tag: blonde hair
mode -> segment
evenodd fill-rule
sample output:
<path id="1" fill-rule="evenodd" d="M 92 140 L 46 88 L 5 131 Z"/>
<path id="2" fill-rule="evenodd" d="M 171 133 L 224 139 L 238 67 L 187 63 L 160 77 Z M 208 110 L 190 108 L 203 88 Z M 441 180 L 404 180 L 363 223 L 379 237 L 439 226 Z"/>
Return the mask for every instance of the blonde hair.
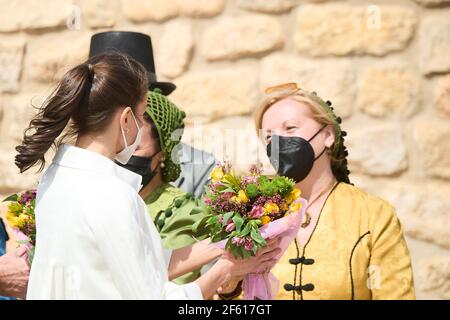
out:
<path id="1" fill-rule="evenodd" d="M 285 85 L 281 85 L 279 89 L 276 87 L 266 89 L 267 96 L 256 109 L 253 116 L 257 135 L 259 136 L 262 128 L 262 120 L 265 113 L 271 106 L 280 101 L 286 99 L 290 99 L 308 106 L 312 114 L 312 118 L 320 124 L 325 125 L 333 125 L 335 138 L 332 146 L 326 150 L 330 159 L 330 163 L 333 173 L 338 181 L 350 183 L 348 175 L 350 173 L 347 168 L 347 162 L 346 157 L 348 153 L 344 145 L 344 137 L 346 133 L 340 130 L 340 126 L 341 118 L 335 115 L 331 106 L 331 102 L 322 100 L 315 92 L 310 92 L 301 89 L 292 83 Z M 276 90 L 271 90 L 272 88 L 276 88 Z"/>
<path id="2" fill-rule="evenodd" d="M 280 101 L 286 99 L 290 99 L 306 105 L 309 107 L 312 114 L 313 119 L 319 123 L 325 125 L 334 125 L 335 122 L 327 111 L 322 106 L 318 96 L 303 90 L 291 91 L 293 90 L 281 90 L 274 93 L 269 94 L 262 102 L 259 106 L 255 111 L 254 115 L 255 127 L 258 132 L 262 127 L 262 119 L 265 113 L 271 106 Z"/>

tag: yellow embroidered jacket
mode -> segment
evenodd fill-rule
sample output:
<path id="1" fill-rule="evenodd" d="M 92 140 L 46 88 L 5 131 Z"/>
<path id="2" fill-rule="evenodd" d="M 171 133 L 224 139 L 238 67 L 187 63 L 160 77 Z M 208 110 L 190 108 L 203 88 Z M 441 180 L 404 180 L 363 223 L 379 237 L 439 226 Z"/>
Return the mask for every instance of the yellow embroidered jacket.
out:
<path id="1" fill-rule="evenodd" d="M 293 242 L 272 271 L 280 281 L 280 286 L 276 299 L 415 299 L 410 256 L 403 234 L 402 228 L 394 209 L 388 202 L 370 195 L 358 188 L 345 183 L 338 183 L 329 195 L 321 211 L 319 219 L 309 240 L 303 247 Z"/>

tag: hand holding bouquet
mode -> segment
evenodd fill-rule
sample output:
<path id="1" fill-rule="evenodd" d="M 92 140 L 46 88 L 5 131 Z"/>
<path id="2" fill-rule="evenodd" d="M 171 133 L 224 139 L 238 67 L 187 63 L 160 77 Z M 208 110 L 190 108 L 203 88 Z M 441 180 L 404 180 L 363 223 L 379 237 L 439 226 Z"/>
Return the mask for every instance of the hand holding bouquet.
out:
<path id="1" fill-rule="evenodd" d="M 301 192 L 295 186 L 295 182 L 291 179 L 279 176 L 272 178 L 262 174 L 261 169 L 254 164 L 248 174 L 241 176 L 234 173 L 230 164 L 225 163 L 218 166 L 211 171 L 211 181 L 208 186 L 203 200 L 211 213 L 193 226 L 195 231 L 201 226 L 205 226 L 210 234 L 211 241 L 220 247 L 230 251 L 235 257 L 247 258 L 253 256 L 263 247 L 267 244 L 266 239 L 270 238 L 281 237 L 279 259 L 295 237 L 299 229 L 301 217 L 306 207 L 306 201 L 300 198 Z M 272 299 L 278 289 L 278 282 L 273 275 L 249 274 L 243 280 L 244 299 Z"/>
<path id="2" fill-rule="evenodd" d="M 18 243 L 24 246 L 27 250 L 26 258 L 31 266 L 33 258 L 35 245 L 36 235 L 35 212 L 35 208 L 36 190 L 30 190 L 12 195 L 3 200 L 3 202 L 9 201 L 11 202 L 8 206 L 8 210 L 6 214 L 6 220 L 18 239 Z"/>

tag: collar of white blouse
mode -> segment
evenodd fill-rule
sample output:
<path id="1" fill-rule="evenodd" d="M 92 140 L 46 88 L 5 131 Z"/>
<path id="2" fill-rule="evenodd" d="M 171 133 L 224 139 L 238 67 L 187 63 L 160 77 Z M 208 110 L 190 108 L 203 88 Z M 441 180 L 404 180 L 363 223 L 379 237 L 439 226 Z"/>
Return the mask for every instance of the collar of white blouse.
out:
<path id="1" fill-rule="evenodd" d="M 121 167 L 108 158 L 95 152 L 70 145 L 66 144 L 62 144 L 58 149 L 57 153 L 53 159 L 53 163 L 65 167 L 88 171 L 99 173 L 116 177 L 129 185 L 138 192 L 140 188 L 142 177 L 139 175 L 131 171 Z"/>

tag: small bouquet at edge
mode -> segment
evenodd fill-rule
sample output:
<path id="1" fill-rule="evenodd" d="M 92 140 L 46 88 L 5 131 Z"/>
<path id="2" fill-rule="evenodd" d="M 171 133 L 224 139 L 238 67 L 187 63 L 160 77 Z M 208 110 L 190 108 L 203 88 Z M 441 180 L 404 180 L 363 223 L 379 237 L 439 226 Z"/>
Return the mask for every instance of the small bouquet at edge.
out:
<path id="1" fill-rule="evenodd" d="M 8 208 L 6 215 L 6 220 L 18 239 L 18 243 L 25 246 L 27 250 L 26 258 L 31 266 L 31 264 L 33 259 L 36 237 L 35 210 L 36 190 L 32 189 L 12 195 L 3 200 L 3 202 L 9 201 Z"/>
<path id="2" fill-rule="evenodd" d="M 260 166 L 254 165 L 250 168 L 249 172 L 243 175 L 238 175 L 233 172 L 232 167 L 229 163 L 224 163 L 215 167 L 210 174 L 211 180 L 207 187 L 203 200 L 210 213 L 201 220 L 194 224 L 193 229 L 197 231 L 200 226 L 206 227 L 214 245 L 229 251 L 236 257 L 247 258 L 255 255 L 259 249 L 266 245 L 266 239 L 270 238 L 281 237 L 280 247 L 282 252 L 277 258 L 279 259 L 295 237 L 299 229 L 302 214 L 306 208 L 306 201 L 300 197 L 302 192 L 295 186 L 295 182 L 291 179 L 281 176 L 271 177 L 262 174 Z M 278 282 L 273 275 L 253 274 L 245 276 L 243 283 L 244 299 L 272 299 L 278 289 Z"/>

